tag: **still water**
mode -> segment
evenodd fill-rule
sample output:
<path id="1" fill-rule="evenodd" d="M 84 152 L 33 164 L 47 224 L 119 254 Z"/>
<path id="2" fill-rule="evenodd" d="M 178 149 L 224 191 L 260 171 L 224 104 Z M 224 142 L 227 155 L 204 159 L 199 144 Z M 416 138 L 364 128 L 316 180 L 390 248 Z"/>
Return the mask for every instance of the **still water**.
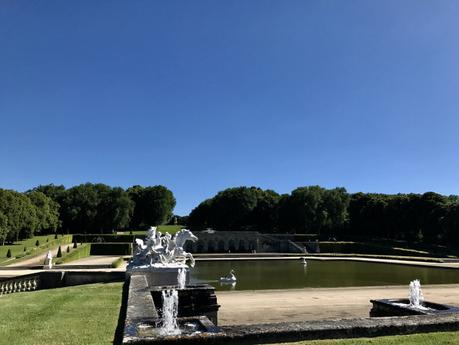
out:
<path id="1" fill-rule="evenodd" d="M 310 260 L 305 267 L 300 260 L 255 260 L 251 261 L 198 261 L 191 271 L 192 283 L 208 283 L 214 286 L 218 290 L 246 290 L 299 288 L 308 287 L 341 287 L 387 285 L 408 285 L 411 280 L 420 279 L 421 284 L 442 284 L 459 283 L 459 270 L 410 266 L 404 265 L 347 261 L 320 261 Z M 230 284 L 220 284 L 219 277 L 226 275 L 233 268 L 238 281 L 234 286 Z"/>

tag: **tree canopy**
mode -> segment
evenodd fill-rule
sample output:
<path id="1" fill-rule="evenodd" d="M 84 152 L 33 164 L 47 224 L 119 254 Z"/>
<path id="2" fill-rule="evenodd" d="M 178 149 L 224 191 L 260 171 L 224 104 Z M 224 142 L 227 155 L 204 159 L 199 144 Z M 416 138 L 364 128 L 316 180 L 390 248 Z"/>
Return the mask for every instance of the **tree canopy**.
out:
<path id="1" fill-rule="evenodd" d="M 129 189 L 139 190 L 139 197 L 119 187 L 113 187 L 103 184 L 85 183 L 68 189 L 60 185 L 40 185 L 24 193 L 12 190 L 0 189 L 0 242 L 11 241 L 30 237 L 37 233 L 49 233 L 54 231 L 77 233 L 109 233 L 117 229 L 126 229 L 130 227 L 157 225 L 165 223 L 171 219 L 175 205 L 175 199 L 171 191 L 162 186 L 146 187 L 136 186 Z M 133 216 L 137 209 L 137 219 Z"/>

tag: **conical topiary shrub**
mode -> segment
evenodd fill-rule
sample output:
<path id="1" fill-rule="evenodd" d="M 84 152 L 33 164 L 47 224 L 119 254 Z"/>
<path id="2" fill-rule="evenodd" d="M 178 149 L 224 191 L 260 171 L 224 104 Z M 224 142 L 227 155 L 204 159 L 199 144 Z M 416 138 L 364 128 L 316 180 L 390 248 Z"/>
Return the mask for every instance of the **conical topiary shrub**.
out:
<path id="1" fill-rule="evenodd" d="M 58 234 L 56 232 L 55 235 L 54 239 L 57 239 L 58 238 Z"/>
<path id="2" fill-rule="evenodd" d="M 23 251 L 26 252 L 27 249 L 24 245 Z"/>
<path id="3" fill-rule="evenodd" d="M 70 246 L 67 246 L 66 252 L 69 253 L 70 251 Z"/>
<path id="4" fill-rule="evenodd" d="M 61 246 L 58 247 L 57 257 L 60 257 L 58 258 L 62 257 L 62 255 Z"/>
<path id="5" fill-rule="evenodd" d="M 11 249 L 8 249 L 6 257 L 9 258 L 13 257 L 12 256 Z"/>
<path id="6" fill-rule="evenodd" d="M 73 248 L 77 248 L 77 241 L 75 240 L 73 244 Z"/>
<path id="7" fill-rule="evenodd" d="M 35 245 L 36 246 L 38 247 L 40 244 L 39 240 L 36 240 Z"/>

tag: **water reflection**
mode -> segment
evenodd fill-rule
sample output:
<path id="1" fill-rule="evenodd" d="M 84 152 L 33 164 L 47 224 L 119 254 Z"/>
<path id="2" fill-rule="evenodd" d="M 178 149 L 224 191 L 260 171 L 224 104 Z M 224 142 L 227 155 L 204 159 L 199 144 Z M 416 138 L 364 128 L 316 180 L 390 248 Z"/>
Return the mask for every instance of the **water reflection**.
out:
<path id="1" fill-rule="evenodd" d="M 349 261 L 323 261 L 309 260 L 306 266 L 297 260 L 255 260 L 251 261 L 198 261 L 195 268 L 191 271 L 192 283 L 208 283 L 214 286 L 218 290 L 245 290 L 298 288 L 307 287 L 335 287 L 389 285 L 405 285 L 415 279 L 421 279 L 424 284 L 442 284 L 459 283 L 459 270 L 390 264 Z M 237 273 L 237 285 L 227 284 L 222 284 L 216 279 L 228 273 L 233 268 Z"/>

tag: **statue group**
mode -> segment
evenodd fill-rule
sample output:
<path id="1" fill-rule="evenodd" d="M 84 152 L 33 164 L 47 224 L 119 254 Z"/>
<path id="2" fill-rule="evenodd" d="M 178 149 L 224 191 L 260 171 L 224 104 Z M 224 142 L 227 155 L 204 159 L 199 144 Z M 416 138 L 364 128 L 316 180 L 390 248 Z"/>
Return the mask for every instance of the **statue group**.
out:
<path id="1" fill-rule="evenodd" d="M 148 267 L 157 267 L 161 266 L 166 267 L 171 267 L 179 265 L 185 265 L 188 259 L 190 262 L 190 266 L 193 267 L 195 262 L 192 254 L 186 252 L 183 248 L 187 240 L 197 241 L 197 237 L 192 234 L 188 229 L 182 229 L 173 236 L 168 233 L 164 234 L 158 231 L 156 227 L 150 227 L 147 232 L 146 240 L 136 239 L 137 248 L 130 263 L 128 265 L 128 269 Z"/>

